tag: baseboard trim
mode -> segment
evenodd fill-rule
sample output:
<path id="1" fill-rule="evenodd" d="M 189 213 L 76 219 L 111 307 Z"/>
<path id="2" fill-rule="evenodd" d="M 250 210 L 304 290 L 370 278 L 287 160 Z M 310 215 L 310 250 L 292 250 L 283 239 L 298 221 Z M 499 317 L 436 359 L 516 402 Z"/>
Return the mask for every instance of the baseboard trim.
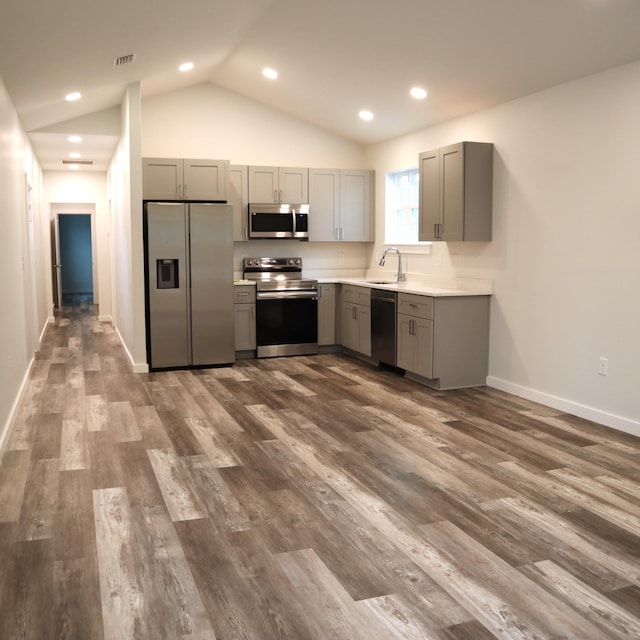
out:
<path id="1" fill-rule="evenodd" d="M 133 358 L 124 341 L 117 327 L 114 326 L 114 330 L 118 338 L 132 369 L 132 373 L 149 373 L 149 368 L 148 363 L 136 363 Z"/>
<path id="2" fill-rule="evenodd" d="M 19 407 L 22 400 L 36 359 L 32 357 L 26 371 L 17 394 L 6 421 L 0 433 L 0 456 L 4 451 L 5 446 L 12 427 Z"/>
<path id="3" fill-rule="evenodd" d="M 487 376 L 487 385 L 502 391 L 569 413 L 635 436 L 640 437 L 640 422 L 610 413 L 585 405 L 520 385 L 492 376 Z"/>

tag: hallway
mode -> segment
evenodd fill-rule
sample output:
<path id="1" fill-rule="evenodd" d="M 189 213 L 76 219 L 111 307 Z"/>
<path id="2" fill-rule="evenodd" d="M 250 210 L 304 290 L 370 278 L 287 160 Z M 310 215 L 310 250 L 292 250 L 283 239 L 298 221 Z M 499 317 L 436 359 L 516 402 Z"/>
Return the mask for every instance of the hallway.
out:
<path id="1" fill-rule="evenodd" d="M 148 639 L 399 639 L 574 638 L 640 638 L 640 441 L 633 437 L 488 388 L 440 393 L 342 355 L 238 361 L 234 367 L 133 375 L 111 326 L 98 322 L 94 305 L 80 299 L 63 308 L 47 331 L 0 466 L 0 639 Z"/>

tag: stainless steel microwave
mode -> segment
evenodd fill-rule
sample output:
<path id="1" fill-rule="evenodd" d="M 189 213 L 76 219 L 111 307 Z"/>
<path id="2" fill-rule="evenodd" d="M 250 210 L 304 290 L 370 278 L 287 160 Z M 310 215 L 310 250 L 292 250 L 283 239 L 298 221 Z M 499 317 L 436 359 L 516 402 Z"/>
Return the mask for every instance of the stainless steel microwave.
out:
<path id="1" fill-rule="evenodd" d="M 249 204 L 249 238 L 294 238 L 307 241 L 309 236 L 308 227 L 309 204 L 294 205 L 286 204 Z"/>

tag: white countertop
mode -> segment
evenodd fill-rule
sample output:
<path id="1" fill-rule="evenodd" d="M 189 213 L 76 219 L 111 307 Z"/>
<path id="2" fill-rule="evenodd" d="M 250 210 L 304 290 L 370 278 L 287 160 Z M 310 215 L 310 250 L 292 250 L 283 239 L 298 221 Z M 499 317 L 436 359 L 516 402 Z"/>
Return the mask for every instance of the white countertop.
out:
<path id="1" fill-rule="evenodd" d="M 350 284 L 365 287 L 436 297 L 473 296 L 492 295 L 493 292 L 489 286 L 473 289 L 462 287 L 445 287 L 427 283 L 419 282 L 411 282 L 397 283 L 389 281 L 378 281 L 372 278 L 371 279 L 363 278 L 352 278 L 331 277 L 327 278 L 317 278 L 318 283 L 323 284 Z M 233 285 L 255 286 L 257 281 L 242 279 L 235 279 Z"/>
<path id="2" fill-rule="evenodd" d="M 488 287 L 475 290 L 464 288 L 444 287 L 422 282 L 411 282 L 397 283 L 385 280 L 382 284 L 377 280 L 365 278 L 361 279 L 355 278 L 318 278 L 318 283 L 330 283 L 351 284 L 359 286 L 415 294 L 436 297 L 469 296 L 492 295 L 493 291 Z"/>

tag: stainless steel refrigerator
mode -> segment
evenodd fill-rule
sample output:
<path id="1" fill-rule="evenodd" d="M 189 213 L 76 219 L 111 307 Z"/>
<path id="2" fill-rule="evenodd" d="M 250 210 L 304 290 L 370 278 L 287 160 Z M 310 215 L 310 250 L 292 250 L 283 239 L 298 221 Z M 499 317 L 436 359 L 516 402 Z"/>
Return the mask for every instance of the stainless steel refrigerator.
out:
<path id="1" fill-rule="evenodd" d="M 146 270 L 147 349 L 150 368 L 155 369 L 231 364 L 235 361 L 233 298 L 233 226 L 231 205 L 214 203 L 144 202 L 144 226 Z"/>

